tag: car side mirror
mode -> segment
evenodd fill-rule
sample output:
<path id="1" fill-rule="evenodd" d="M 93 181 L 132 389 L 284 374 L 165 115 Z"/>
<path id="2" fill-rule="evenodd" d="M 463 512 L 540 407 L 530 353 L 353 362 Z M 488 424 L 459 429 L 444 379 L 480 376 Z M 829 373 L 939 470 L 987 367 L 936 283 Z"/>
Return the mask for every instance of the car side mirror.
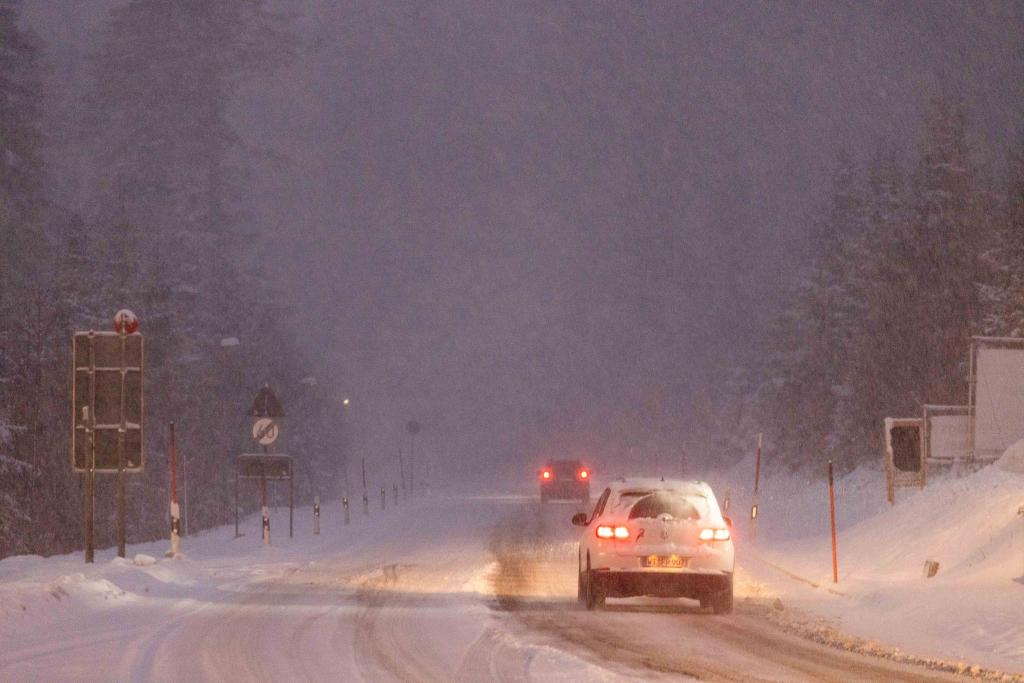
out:
<path id="1" fill-rule="evenodd" d="M 733 523 L 731 517 L 727 516 L 723 516 L 723 519 L 726 524 L 730 530 L 732 529 L 733 525 Z"/>
<path id="2" fill-rule="evenodd" d="M 579 512 L 575 514 L 572 518 L 571 523 L 576 526 L 587 526 L 588 520 L 586 513 Z"/>

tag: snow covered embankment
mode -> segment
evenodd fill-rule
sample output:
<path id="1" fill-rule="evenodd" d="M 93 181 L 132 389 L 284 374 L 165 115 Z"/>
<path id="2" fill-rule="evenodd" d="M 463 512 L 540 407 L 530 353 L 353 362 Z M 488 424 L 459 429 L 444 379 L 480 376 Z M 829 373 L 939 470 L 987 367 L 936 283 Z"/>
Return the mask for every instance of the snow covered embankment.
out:
<path id="1" fill-rule="evenodd" d="M 768 491 L 777 486 L 791 491 L 788 497 L 762 497 L 762 533 L 740 558 L 746 572 L 769 591 L 779 594 L 783 604 L 830 618 L 841 632 L 882 642 L 923 657 L 970 663 L 1024 674 L 1024 518 L 1018 512 L 1024 502 L 1024 444 L 1013 445 L 998 462 L 968 476 L 933 478 L 924 491 L 898 491 L 895 507 L 885 505 L 883 473 L 862 469 L 837 481 L 839 583 L 832 584 L 831 549 L 827 530 L 827 491 L 824 484 L 789 486 L 792 482 L 768 482 Z M 938 573 L 932 578 L 925 577 L 925 561 L 938 562 Z M 812 528 L 811 535 L 794 539 L 800 529 Z M 855 521 L 844 523 L 847 509 Z"/>

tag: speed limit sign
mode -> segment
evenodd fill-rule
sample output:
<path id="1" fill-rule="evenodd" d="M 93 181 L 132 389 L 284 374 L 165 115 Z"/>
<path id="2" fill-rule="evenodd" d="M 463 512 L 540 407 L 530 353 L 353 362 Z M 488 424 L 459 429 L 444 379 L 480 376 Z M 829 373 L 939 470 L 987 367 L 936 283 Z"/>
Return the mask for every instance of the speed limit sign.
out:
<path id="1" fill-rule="evenodd" d="M 276 422 L 270 418 L 261 418 L 254 423 L 252 430 L 253 439 L 260 445 L 267 446 L 275 442 L 278 437 L 279 432 L 279 428 Z"/>

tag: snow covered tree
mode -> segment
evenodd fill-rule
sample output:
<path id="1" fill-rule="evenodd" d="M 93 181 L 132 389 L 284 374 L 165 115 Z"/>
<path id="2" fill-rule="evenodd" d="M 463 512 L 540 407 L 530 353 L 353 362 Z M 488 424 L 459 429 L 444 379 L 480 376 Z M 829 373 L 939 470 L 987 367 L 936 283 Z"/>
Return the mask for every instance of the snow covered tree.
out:
<path id="1" fill-rule="evenodd" d="M 991 246 L 985 253 L 985 262 L 989 269 L 987 276 L 979 289 L 984 314 L 979 324 L 979 331 L 983 334 L 998 336 L 1024 336 L 1024 142 L 1020 142 L 1009 155 L 1008 174 L 995 220 Z"/>
<path id="2" fill-rule="evenodd" d="M 192 501 L 203 525 L 223 521 L 227 508 L 231 456 L 241 448 L 237 434 L 250 393 L 283 362 L 282 328 L 267 325 L 265 310 L 279 310 L 253 264 L 259 234 L 242 200 L 246 147 L 231 119 L 241 85 L 287 61 L 294 45 L 283 18 L 267 10 L 262 0 L 233 0 L 222 2 L 134 0 L 113 11 L 94 64 L 95 87 L 87 100 L 95 148 L 98 239 L 112 275 L 101 287 L 109 307 L 130 306 L 141 315 L 151 351 L 147 353 L 149 398 L 147 450 L 151 455 L 164 452 L 166 422 L 176 420 L 182 453 L 217 455 L 191 460 L 190 476 L 209 484 L 193 491 Z M 162 487 L 161 467 L 149 468 L 140 486 Z M 163 510 L 146 521 L 151 532 L 163 528 Z M 239 347 L 220 347 L 221 338 L 239 337 Z M 253 375 L 248 383 L 238 374 L 241 366 Z"/>

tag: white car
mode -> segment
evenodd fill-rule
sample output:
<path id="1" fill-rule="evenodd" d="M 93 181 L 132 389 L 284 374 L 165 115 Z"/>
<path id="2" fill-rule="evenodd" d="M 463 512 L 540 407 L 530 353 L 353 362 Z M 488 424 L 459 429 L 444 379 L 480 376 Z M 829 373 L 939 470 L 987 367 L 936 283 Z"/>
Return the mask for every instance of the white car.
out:
<path id="1" fill-rule="evenodd" d="M 606 597 L 658 596 L 698 599 L 702 607 L 710 607 L 716 614 L 731 613 L 733 604 L 734 545 L 731 536 L 731 520 L 723 516 L 711 488 L 705 482 L 641 478 L 616 480 L 602 492 L 591 516 L 579 513 L 573 517 L 572 524 L 586 527 L 580 539 L 578 557 L 578 598 L 589 610 L 604 603 Z"/>

